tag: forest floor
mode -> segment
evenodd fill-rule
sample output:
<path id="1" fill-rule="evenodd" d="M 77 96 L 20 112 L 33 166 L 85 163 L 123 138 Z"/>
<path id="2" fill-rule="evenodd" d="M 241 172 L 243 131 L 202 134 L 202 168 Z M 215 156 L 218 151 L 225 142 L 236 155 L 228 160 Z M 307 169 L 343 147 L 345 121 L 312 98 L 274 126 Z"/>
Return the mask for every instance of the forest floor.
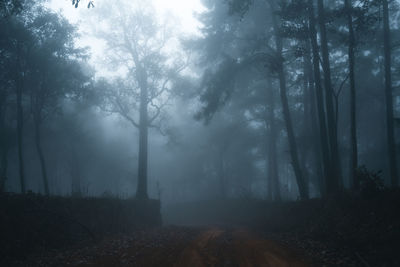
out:
<path id="1" fill-rule="evenodd" d="M 317 199 L 305 201 L 275 203 L 251 199 L 211 200 L 163 207 L 164 227 L 156 226 L 145 228 L 136 228 L 131 231 L 105 233 L 99 230 L 95 232 L 95 238 L 83 238 L 75 242 L 63 242 L 78 230 L 85 234 L 81 227 L 73 227 L 69 231 L 59 232 L 73 222 L 57 219 L 52 215 L 45 218 L 25 212 L 5 212 L 6 217 L 0 213 L 0 218 L 6 218 L 0 235 L 8 236 L 7 242 L 0 242 L 0 266 L 94 266 L 169 266 L 173 267 L 232 266 L 340 266 L 381 267 L 400 266 L 400 191 L 384 191 L 368 197 L 347 195 L 325 200 Z M 101 210 L 102 217 L 95 217 L 102 221 L 115 221 L 115 216 L 108 216 L 110 210 Z M 14 258 L 4 261 L 6 251 L 14 252 Z M 28 233 L 32 234 L 27 238 L 22 237 Z M 28 203 L 25 199 L 21 199 L 21 203 Z M 56 224 L 59 228 L 49 227 Z M 86 219 L 87 225 L 91 220 Z M 103 200 L 99 203 L 104 206 Z"/>
<path id="2" fill-rule="evenodd" d="M 260 238 L 258 234 L 244 228 L 209 227 L 209 228 L 168 227 L 155 230 L 139 231 L 134 234 L 122 236 L 104 240 L 99 244 L 63 251 L 56 251 L 33 256 L 26 261 L 14 264 L 13 266 L 77 266 L 81 267 L 102 266 L 157 266 L 190 267 L 249 266 L 270 267 L 290 266 L 297 267 L 312 266 L 311 262 L 305 254 L 299 250 L 293 249 L 278 242 Z"/>

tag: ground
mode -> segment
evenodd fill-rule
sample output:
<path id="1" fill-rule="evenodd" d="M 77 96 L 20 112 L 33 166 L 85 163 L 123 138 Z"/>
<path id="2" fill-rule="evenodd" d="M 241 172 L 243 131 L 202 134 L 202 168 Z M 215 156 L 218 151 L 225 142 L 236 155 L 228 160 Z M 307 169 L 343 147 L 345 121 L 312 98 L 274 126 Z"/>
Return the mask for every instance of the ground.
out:
<path id="1" fill-rule="evenodd" d="M 0 266 L 141 266 L 177 266 L 278 266 L 368 266 L 381 267 L 400 266 L 400 205 L 400 191 L 385 191 L 368 197 L 348 195 L 324 200 L 317 199 L 306 201 L 271 203 L 259 200 L 218 200 L 180 205 L 173 207 L 164 207 L 163 227 L 159 215 L 159 203 L 154 202 L 153 209 L 146 209 L 147 213 L 138 213 L 141 209 L 131 209 L 136 202 L 114 199 L 89 199 L 45 198 L 37 196 L 4 196 L 0 204 Z"/>
<path id="2" fill-rule="evenodd" d="M 98 266 L 163 266 L 184 267 L 239 266 L 248 267 L 252 266 L 269 267 L 291 266 L 296 267 L 311 266 L 311 262 L 303 251 L 290 248 L 277 242 L 260 238 L 259 235 L 248 229 L 242 228 L 214 227 L 191 228 L 185 227 L 167 227 L 162 229 L 139 231 L 134 234 L 103 240 L 99 245 L 91 245 L 62 252 L 56 251 L 47 254 L 37 255 L 20 264 L 24 266 L 77 266 L 81 267 Z"/>

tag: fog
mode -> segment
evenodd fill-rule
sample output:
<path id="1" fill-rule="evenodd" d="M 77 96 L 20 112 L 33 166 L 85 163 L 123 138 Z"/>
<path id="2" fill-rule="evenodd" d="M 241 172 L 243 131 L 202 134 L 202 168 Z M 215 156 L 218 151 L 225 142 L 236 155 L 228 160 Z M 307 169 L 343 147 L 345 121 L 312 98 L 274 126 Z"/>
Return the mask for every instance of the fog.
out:
<path id="1" fill-rule="evenodd" d="M 358 206 L 367 214 L 377 214 L 379 204 L 390 209 L 398 198 L 400 149 L 400 2 L 383 0 L 344 1 L 302 0 L 141 0 L 96 1 L 78 0 L 4 0 L 0 7 L 0 196 L 45 199 L 43 203 L 53 203 L 59 197 L 65 201 L 118 201 L 136 209 L 134 215 L 135 224 L 222 225 L 252 224 L 262 228 L 281 229 L 277 225 L 304 232 L 303 222 L 331 222 L 330 234 L 336 233 L 333 219 L 347 217 L 335 211 Z M 78 219 L 86 211 L 74 211 L 80 226 L 89 229 L 93 219 Z M 296 227 L 280 223 L 292 215 Z M 364 262 L 366 251 L 352 253 Z M 126 221 L 121 219 L 115 231 L 123 230 Z M 112 211 L 99 209 L 95 211 L 105 217 Z M 112 233 L 93 223 L 100 233 Z M 383 215 L 386 225 L 397 225 Z M 361 222 L 372 220 L 357 215 Z M 357 225 L 349 220 L 340 225 Z M 371 258 L 371 263 L 384 261 Z M 103 209 L 111 206 L 97 204 Z"/>
<path id="2" fill-rule="evenodd" d="M 286 94 L 294 142 L 289 145 L 285 117 L 279 97 L 279 72 L 273 62 L 274 37 L 272 16 L 266 14 L 271 7 L 263 1 L 246 2 L 180 1 L 96 1 L 94 8 L 86 8 L 85 2 L 75 9 L 68 0 L 32 4 L 22 12 L 19 20 L 33 31 L 39 31 L 47 25 L 57 35 L 47 36 L 46 28 L 35 38 L 51 38 L 54 43 L 63 31 L 69 31 L 56 49 L 65 49 L 63 59 L 77 65 L 80 77 L 72 73 L 73 87 L 56 93 L 41 103 L 41 116 L 46 117 L 40 125 L 42 151 L 49 187 L 48 193 L 66 195 L 78 192 L 91 196 L 109 194 L 126 198 L 135 195 L 139 181 L 138 166 L 147 163 L 142 179 L 150 197 L 168 202 L 249 195 L 264 199 L 270 197 L 272 184 L 270 180 L 277 180 L 277 187 L 283 198 L 296 200 L 299 196 L 296 174 L 291 164 L 296 160 L 311 197 L 318 197 L 325 191 L 323 173 L 324 168 L 318 117 L 313 73 L 311 43 L 301 36 L 301 25 L 305 25 L 306 13 L 297 18 L 290 5 L 284 7 L 283 26 L 283 47 Z M 384 59 L 381 22 L 375 19 L 375 9 L 356 3 L 354 49 L 356 56 L 354 71 L 356 99 L 352 99 L 349 80 L 345 17 L 338 15 L 328 26 L 332 95 L 330 108 L 325 101 L 327 129 L 336 128 L 337 140 L 329 145 L 337 146 L 338 155 L 331 156 L 340 160 L 330 167 L 339 169 L 335 183 L 347 189 L 353 188 L 351 124 L 356 124 L 357 165 L 373 170 L 382 170 L 386 185 L 391 183 L 389 166 L 384 85 Z M 29 95 L 40 98 L 40 92 L 59 88 L 33 89 L 33 81 L 26 81 L 22 103 L 24 109 L 23 154 L 26 190 L 44 193 L 41 162 L 35 147 L 34 121 L 30 113 Z M 140 113 L 140 88 L 143 82 L 148 85 L 149 102 L 146 107 L 150 123 L 148 129 L 148 154 L 144 162 L 139 163 Z M 6 141 L 8 165 L 4 190 L 18 192 L 20 188 L 17 145 L 12 138 Z M 398 72 L 395 68 L 392 76 L 394 125 L 393 134 L 397 136 L 399 106 L 398 87 Z M 2 119 L 11 132 L 15 133 L 14 108 L 10 97 Z M 397 4 L 393 2 L 392 40 L 397 43 Z M 355 101 L 355 122 L 351 121 L 351 101 Z M 397 50 L 395 45 L 392 52 L 393 66 L 397 64 Z M 326 7 L 334 12 L 341 4 L 332 2 Z M 271 154 L 270 134 L 274 134 L 275 151 Z M 275 157 L 275 167 L 271 167 L 270 157 Z M 290 153 L 296 145 L 296 155 Z M 321 87 L 327 78 L 321 78 Z M 141 81 L 140 74 L 148 77 Z"/>

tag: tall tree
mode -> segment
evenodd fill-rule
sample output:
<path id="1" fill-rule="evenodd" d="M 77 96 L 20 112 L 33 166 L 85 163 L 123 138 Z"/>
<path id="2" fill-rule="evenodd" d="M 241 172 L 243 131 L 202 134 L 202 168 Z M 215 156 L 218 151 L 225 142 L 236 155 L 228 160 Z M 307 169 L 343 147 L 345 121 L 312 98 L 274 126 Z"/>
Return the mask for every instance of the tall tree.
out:
<path id="1" fill-rule="evenodd" d="M 276 12 L 277 12 L 275 0 L 271 0 L 269 1 L 271 8 L 271 14 L 274 33 L 276 49 L 276 55 L 274 59 L 274 67 L 278 75 L 280 91 L 280 95 L 284 119 L 288 136 L 289 146 L 293 169 L 294 171 L 301 199 L 306 199 L 309 197 L 308 186 L 303 175 L 302 170 L 300 164 L 297 145 L 292 122 L 287 95 L 286 80 L 284 66 L 283 47 L 283 43 L 279 27 L 276 16 Z"/>
<path id="2" fill-rule="evenodd" d="M 391 60 L 391 39 L 390 28 L 389 13 L 388 0 L 382 0 L 383 10 L 383 26 L 384 58 L 385 80 L 385 89 L 386 111 L 387 137 L 387 146 L 389 162 L 390 172 L 390 177 L 391 185 L 394 187 L 398 186 L 398 175 L 396 155 L 396 147 L 394 133 L 394 126 L 392 86 L 392 78 L 391 69 L 392 65 Z"/>
<path id="3" fill-rule="evenodd" d="M 277 160 L 277 131 L 275 113 L 275 104 L 274 91 L 272 87 L 272 83 L 268 80 L 269 88 L 266 88 L 267 92 L 267 100 L 268 104 L 267 111 L 267 118 L 266 122 L 269 126 L 268 145 L 268 189 L 270 193 L 269 197 L 272 200 L 280 201 L 281 197 L 279 181 L 279 176 Z"/>
<path id="4" fill-rule="evenodd" d="M 29 74 L 27 77 L 30 83 L 30 97 L 31 113 L 33 120 L 34 128 L 35 144 L 41 167 L 44 190 L 46 195 L 50 195 L 45 153 L 42 146 L 42 139 L 43 123 L 51 117 L 57 115 L 61 109 L 62 100 L 70 96 L 79 91 L 83 93 L 86 86 L 85 85 L 90 83 L 89 77 L 84 74 L 79 62 L 73 59 L 83 58 L 84 56 L 79 49 L 75 49 L 73 39 L 75 35 L 74 29 L 68 21 L 58 15 L 43 9 L 39 9 L 36 17 L 32 22 L 30 26 L 33 30 L 35 39 L 31 49 L 28 65 Z"/>
<path id="5" fill-rule="evenodd" d="M 340 184 L 341 178 L 340 158 L 339 155 L 336 121 L 334 109 L 333 104 L 333 91 L 331 77 L 331 69 L 329 55 L 328 43 L 326 27 L 325 22 L 325 9 L 324 5 L 323 0 L 317 0 L 318 8 L 318 19 L 319 23 L 321 44 L 322 60 L 322 67 L 324 74 L 325 96 L 325 100 L 327 123 L 327 131 L 329 139 L 331 159 L 331 168 L 330 170 L 332 173 L 326 183 L 327 187 L 327 193 L 334 194 L 338 192 Z"/>
<path id="6" fill-rule="evenodd" d="M 127 73 L 125 81 L 120 78 L 117 84 L 120 88 L 114 87 L 107 89 L 107 109 L 120 115 L 128 121 L 139 130 L 138 173 L 138 181 L 136 195 L 137 199 L 148 199 L 148 131 L 149 127 L 156 127 L 156 120 L 160 118 L 163 108 L 167 104 L 173 79 L 185 68 L 186 64 L 181 55 L 177 54 L 177 58 L 167 58 L 165 50 L 166 44 L 171 40 L 168 25 L 160 25 L 153 16 L 154 10 L 150 7 L 136 1 L 132 4 L 120 3 L 111 3 L 102 9 L 98 9 L 103 19 L 109 21 L 109 33 L 104 32 L 99 35 L 106 40 L 109 50 L 108 56 L 113 65 Z"/>
<path id="7" fill-rule="evenodd" d="M 347 24 L 349 33 L 348 38 L 348 52 L 349 70 L 350 92 L 350 134 L 351 152 L 350 163 L 351 173 L 350 173 L 353 183 L 353 188 L 358 189 L 359 185 L 359 181 L 356 172 L 358 165 L 357 135 L 356 112 L 356 97 L 355 74 L 355 57 L 354 53 L 355 47 L 355 39 L 353 25 L 353 6 L 351 0 L 345 0 L 345 10 L 347 18 Z"/>

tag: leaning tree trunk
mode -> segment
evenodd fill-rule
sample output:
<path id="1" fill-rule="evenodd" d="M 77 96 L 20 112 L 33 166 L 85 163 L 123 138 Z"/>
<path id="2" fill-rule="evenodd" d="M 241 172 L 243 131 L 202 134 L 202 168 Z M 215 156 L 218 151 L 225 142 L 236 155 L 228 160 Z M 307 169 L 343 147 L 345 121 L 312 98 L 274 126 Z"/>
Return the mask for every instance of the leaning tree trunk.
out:
<path id="1" fill-rule="evenodd" d="M 333 91 L 331 79 L 330 65 L 328 45 L 326 29 L 325 22 L 325 14 L 323 0 L 318 0 L 318 14 L 321 37 L 322 65 L 324 73 L 325 95 L 325 100 L 327 120 L 327 127 L 329 139 L 331 158 L 331 170 L 332 174 L 327 181 L 327 193 L 334 194 L 338 192 L 341 179 L 340 160 L 338 147 L 337 132 L 336 124 L 334 115 L 333 100 Z"/>
<path id="2" fill-rule="evenodd" d="M 275 107 L 275 102 L 272 85 L 273 84 L 269 83 L 269 88 L 267 88 L 268 94 L 268 102 L 269 106 L 268 111 L 269 133 L 269 142 L 268 149 L 269 147 L 268 156 L 268 177 L 269 191 L 271 200 L 280 201 L 281 199 L 281 195 L 280 190 L 278 169 L 277 162 L 277 154 L 276 150 L 277 140 L 277 132 L 275 120 L 275 113 L 274 115 Z"/>
<path id="3" fill-rule="evenodd" d="M 19 171 L 20 183 L 21 193 L 25 193 L 26 189 L 25 188 L 24 161 L 23 154 L 23 116 L 22 97 L 23 81 L 22 72 L 20 64 L 21 64 L 20 60 L 20 56 L 19 54 L 21 50 L 18 43 L 17 53 L 18 57 L 16 63 L 17 64 L 16 83 L 17 117 L 17 137 L 18 149 Z"/>
<path id="4" fill-rule="evenodd" d="M 398 186 L 398 175 L 396 155 L 396 147 L 394 133 L 394 120 L 393 109 L 392 88 L 391 65 L 391 46 L 390 33 L 388 0 L 383 0 L 383 11 L 384 33 L 384 53 L 385 65 L 385 87 L 386 109 L 387 136 L 388 153 L 390 170 L 391 185 L 394 187 Z"/>
<path id="5" fill-rule="evenodd" d="M 291 163 L 293 168 L 301 199 L 308 199 L 308 187 L 302 172 L 298 155 L 298 150 L 295 137 L 288 101 L 287 95 L 286 80 L 284 69 L 282 52 L 283 48 L 282 40 L 276 19 L 275 9 L 275 5 L 274 0 L 270 0 L 271 8 L 273 25 L 276 44 L 276 49 L 277 55 L 274 63 L 278 74 L 280 89 L 280 96 L 281 100 L 285 124 L 287 132 L 290 152 L 292 162 Z"/>
<path id="6" fill-rule="evenodd" d="M 345 7 L 347 15 L 349 34 L 348 56 L 349 60 L 349 70 L 350 92 L 350 115 L 351 123 L 350 121 L 351 145 L 351 160 L 350 164 L 351 170 L 351 176 L 353 183 L 353 188 L 358 190 L 359 186 L 359 181 L 356 174 L 356 170 L 358 166 L 357 136 L 356 129 L 356 99 L 355 76 L 354 72 L 355 60 L 354 52 L 355 46 L 355 41 L 353 25 L 352 16 L 352 5 L 351 0 L 345 0 Z"/>
<path id="7" fill-rule="evenodd" d="M 145 74 L 144 70 L 140 70 L 138 76 L 139 83 L 140 89 L 140 108 L 139 131 L 139 148 L 138 171 L 138 184 L 137 188 L 136 197 L 141 200 L 145 200 L 148 199 L 148 194 L 147 190 L 148 184 L 147 178 L 148 152 L 148 107 L 148 97 L 147 78 Z"/>
<path id="8" fill-rule="evenodd" d="M 47 172 L 46 163 L 44 155 L 42 148 L 41 139 L 41 128 L 40 130 L 41 125 L 40 118 L 38 118 L 38 115 L 35 115 L 34 121 L 35 133 L 35 142 L 36 148 L 39 158 L 41 167 L 42 175 L 44 190 L 45 195 L 48 196 L 50 195 L 49 188 Z"/>

